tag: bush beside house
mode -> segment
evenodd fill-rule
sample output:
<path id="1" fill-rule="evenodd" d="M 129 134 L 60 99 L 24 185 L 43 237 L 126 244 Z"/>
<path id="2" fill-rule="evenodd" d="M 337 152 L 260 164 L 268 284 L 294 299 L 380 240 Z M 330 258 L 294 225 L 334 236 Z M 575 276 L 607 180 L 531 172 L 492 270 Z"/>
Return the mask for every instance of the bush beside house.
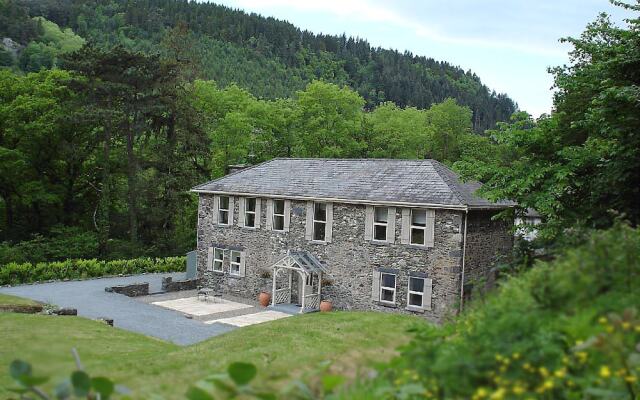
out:
<path id="1" fill-rule="evenodd" d="M 63 261 L 31 263 L 11 263 L 0 266 L 0 285 L 11 285 L 52 280 L 79 279 L 90 278 L 113 275 L 148 273 L 161 273 L 182 271 L 186 270 L 186 257 L 166 257 L 164 258 L 141 258 L 125 260 L 112 260 L 108 261 L 93 259 L 71 259 Z"/>

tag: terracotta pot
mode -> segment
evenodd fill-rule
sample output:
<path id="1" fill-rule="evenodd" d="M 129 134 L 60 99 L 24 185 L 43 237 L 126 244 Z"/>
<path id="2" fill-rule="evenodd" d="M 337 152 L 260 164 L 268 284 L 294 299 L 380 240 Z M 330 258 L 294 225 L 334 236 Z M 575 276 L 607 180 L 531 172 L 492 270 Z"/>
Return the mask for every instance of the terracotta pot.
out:
<path id="1" fill-rule="evenodd" d="M 328 312 L 332 311 L 332 305 L 331 301 L 326 300 L 322 300 L 320 304 L 320 311 L 323 312 Z"/>
<path id="2" fill-rule="evenodd" d="M 261 292 L 259 295 L 258 299 L 261 306 L 266 307 L 270 304 L 271 296 L 271 294 L 267 292 Z"/>

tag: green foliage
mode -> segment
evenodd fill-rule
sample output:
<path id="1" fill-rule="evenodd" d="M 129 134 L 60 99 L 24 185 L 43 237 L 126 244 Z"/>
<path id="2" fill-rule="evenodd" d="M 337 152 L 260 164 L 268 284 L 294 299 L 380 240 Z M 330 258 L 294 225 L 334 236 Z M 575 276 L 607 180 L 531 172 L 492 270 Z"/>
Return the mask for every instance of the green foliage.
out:
<path id="1" fill-rule="evenodd" d="M 286 22 L 243 12 L 212 3 L 168 0 L 129 3 L 112 0 L 104 1 L 91 0 L 80 2 L 27 2 L 31 16 L 41 16 L 75 32 L 100 47 L 109 48 L 118 44 L 134 51 L 166 53 L 167 39 L 177 29 L 183 30 L 181 46 L 173 46 L 167 53 L 181 53 L 178 58 L 192 60 L 197 66 L 194 76 L 204 80 L 215 79 L 223 88 L 235 83 L 259 98 L 274 99 L 292 97 L 316 79 L 342 86 L 348 85 L 364 98 L 369 109 L 385 101 L 391 101 L 402 107 L 427 108 L 448 98 L 456 98 L 460 104 L 470 107 L 473 111 L 472 126 L 477 133 L 493 127 L 496 121 L 504 120 L 515 111 L 517 105 L 505 95 L 493 92 L 486 87 L 475 74 L 430 58 L 374 47 L 364 40 L 345 36 L 318 35 L 303 31 Z"/>
<path id="2" fill-rule="evenodd" d="M 78 369 L 72 372 L 69 379 L 60 383 L 55 389 L 53 394 L 49 395 L 37 386 L 49 381 L 48 377 L 37 377 L 33 375 L 31 364 L 19 359 L 14 360 L 10 365 L 9 370 L 11 376 L 19 387 L 8 389 L 12 392 L 20 395 L 23 400 L 37 399 L 46 400 L 50 399 L 65 400 L 74 398 L 81 399 L 97 399 L 109 400 L 114 393 L 123 394 L 127 392 L 126 388 L 118 387 L 109 379 L 104 377 L 90 377 L 82 368 L 78 357 L 76 361 Z M 74 355 L 78 356 L 74 349 Z"/>
<path id="3" fill-rule="evenodd" d="M 397 397 L 400 390 L 418 385 L 421 395 L 430 398 L 521 398 L 545 396 L 556 399 L 577 398 L 584 394 L 633 398 L 640 388 L 639 352 L 635 346 L 640 340 L 640 320 L 637 314 L 640 294 L 636 289 L 640 284 L 640 230 L 619 225 L 607 231 L 595 232 L 584 245 L 569 251 L 553 262 L 540 262 L 531 270 L 503 282 L 500 288 L 481 302 L 477 302 L 459 318 L 441 327 L 431 326 L 417 330 L 415 340 L 403 349 L 401 357 L 383 373 L 385 383 L 377 384 L 394 394 L 385 398 Z M 367 383 L 361 390 L 370 390 Z"/>
<path id="4" fill-rule="evenodd" d="M 141 258 L 125 260 L 112 260 L 108 261 L 92 259 L 69 259 L 64 261 L 31 263 L 11 263 L 0 266 L 0 285 L 11 285 L 52 280 L 81 279 L 123 274 L 127 275 L 145 273 L 158 273 L 184 271 L 186 264 L 186 257 L 168 257 L 164 258 Z"/>
<path id="5" fill-rule="evenodd" d="M 5 48 L 0 46 L 0 67 L 10 67 L 15 64 L 14 63 L 14 59 L 12 55 L 9 51 L 5 50 Z"/>
<path id="6" fill-rule="evenodd" d="M 333 84 L 315 81 L 308 85 L 304 91 L 297 92 L 297 100 L 296 117 L 298 121 L 297 125 L 299 132 L 295 146 L 297 153 L 304 157 L 352 157 L 362 154 L 363 147 L 357 133 L 362 131 L 364 99 L 352 90 L 346 87 L 341 88 Z"/>
<path id="7" fill-rule="evenodd" d="M 43 69 L 50 69 L 58 66 L 60 57 L 64 54 L 79 50 L 85 43 L 84 39 L 74 34 L 72 30 L 68 28 L 63 30 L 58 27 L 58 25 L 41 17 L 33 18 L 42 31 L 41 35 L 29 42 L 25 49 L 20 52 L 19 59 L 19 67 L 26 72 L 37 72 Z"/>
<path id="8" fill-rule="evenodd" d="M 580 37 L 564 39 L 575 48 L 570 54 L 571 64 L 551 69 L 557 90 L 554 101 L 555 112 L 536 121 L 524 113 L 515 114 L 509 123 L 499 123 L 497 129 L 488 133 L 497 146 L 497 157 L 487 159 L 475 154 L 455 165 L 460 171 L 485 183 L 483 193 L 494 199 L 514 199 L 524 208 L 535 208 L 547 220 L 542 232 L 544 237 L 555 238 L 567 227 L 605 228 L 611 226 L 615 219 L 623 218 L 635 225 L 640 222 L 640 208 L 637 203 L 640 192 L 640 99 L 638 66 L 640 62 L 640 21 L 637 17 L 640 7 L 628 6 L 637 16 L 629 20 L 626 27 L 614 26 L 606 15 L 602 15 L 584 31 Z"/>
<path id="9" fill-rule="evenodd" d="M 52 228 L 49 237 L 44 237 L 40 235 L 36 235 L 30 240 L 19 242 L 13 245 L 7 242 L 0 243 L 0 265 L 11 263 L 32 263 L 48 261 L 60 261 L 70 258 L 74 259 L 85 258 L 94 258 L 98 256 L 98 240 L 95 232 L 87 232 L 75 227 L 56 226 Z"/>

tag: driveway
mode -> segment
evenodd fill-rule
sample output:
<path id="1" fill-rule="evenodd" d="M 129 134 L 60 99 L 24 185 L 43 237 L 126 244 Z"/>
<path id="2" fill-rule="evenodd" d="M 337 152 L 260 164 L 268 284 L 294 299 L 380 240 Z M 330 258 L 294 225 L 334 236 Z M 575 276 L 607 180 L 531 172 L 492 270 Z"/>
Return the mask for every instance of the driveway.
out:
<path id="1" fill-rule="evenodd" d="M 149 282 L 151 293 L 159 291 L 162 276 L 172 276 L 176 279 L 184 279 L 184 273 L 172 274 L 148 274 L 125 277 L 103 278 L 79 281 L 56 282 L 0 288 L 0 293 L 10 294 L 64 307 L 76 308 L 79 315 L 92 319 L 106 317 L 114 320 L 114 326 L 154 337 L 181 345 L 189 345 L 235 329 L 232 325 L 217 322 L 209 323 L 194 319 L 187 319 L 183 312 L 161 307 L 121 295 L 105 292 L 104 287 L 141 282 Z"/>

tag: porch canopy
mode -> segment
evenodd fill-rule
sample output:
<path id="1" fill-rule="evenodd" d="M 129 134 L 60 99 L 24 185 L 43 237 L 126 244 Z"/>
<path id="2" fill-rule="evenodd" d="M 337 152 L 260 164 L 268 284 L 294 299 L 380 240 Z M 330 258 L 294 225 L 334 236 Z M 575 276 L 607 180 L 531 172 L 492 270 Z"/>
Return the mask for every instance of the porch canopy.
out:
<path id="1" fill-rule="evenodd" d="M 322 274 L 328 272 L 326 268 L 314 255 L 307 251 L 288 251 L 287 255 L 271 266 L 273 269 L 272 280 L 273 278 L 272 305 L 274 306 L 278 304 L 291 303 L 292 291 L 292 277 L 293 272 L 297 272 L 301 281 L 301 291 L 298 295 L 301 303 L 300 313 L 319 310 L 322 282 Z M 278 273 L 282 271 L 288 271 L 288 287 L 278 288 Z M 314 293 L 314 287 L 318 289 Z"/>

